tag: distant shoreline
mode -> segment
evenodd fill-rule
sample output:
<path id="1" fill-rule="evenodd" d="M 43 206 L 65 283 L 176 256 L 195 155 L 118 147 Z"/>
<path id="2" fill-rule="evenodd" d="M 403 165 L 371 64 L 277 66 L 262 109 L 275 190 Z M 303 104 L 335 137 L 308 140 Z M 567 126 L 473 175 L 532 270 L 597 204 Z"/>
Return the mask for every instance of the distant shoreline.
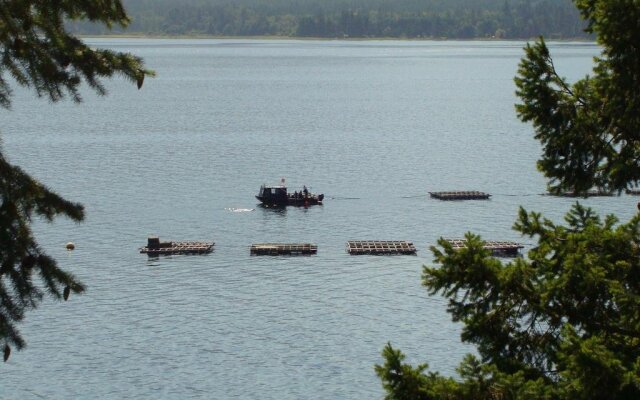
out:
<path id="1" fill-rule="evenodd" d="M 169 39 L 173 40 L 188 39 L 246 40 L 299 40 L 303 41 L 307 40 L 326 41 L 412 41 L 438 41 L 436 42 L 449 41 L 508 42 L 520 41 L 523 42 L 534 41 L 539 37 L 533 37 L 528 39 L 520 38 L 448 38 L 444 37 L 440 38 L 414 38 L 392 37 L 369 37 L 365 38 L 355 37 L 332 38 L 326 37 L 273 36 L 228 36 L 197 34 L 189 35 L 169 35 L 157 34 L 135 33 L 120 34 L 116 33 L 112 34 L 75 34 L 79 37 L 84 38 L 113 38 L 136 39 Z M 545 42 L 567 42 L 596 43 L 595 40 L 591 40 L 583 38 L 567 38 L 555 39 L 545 38 Z"/>

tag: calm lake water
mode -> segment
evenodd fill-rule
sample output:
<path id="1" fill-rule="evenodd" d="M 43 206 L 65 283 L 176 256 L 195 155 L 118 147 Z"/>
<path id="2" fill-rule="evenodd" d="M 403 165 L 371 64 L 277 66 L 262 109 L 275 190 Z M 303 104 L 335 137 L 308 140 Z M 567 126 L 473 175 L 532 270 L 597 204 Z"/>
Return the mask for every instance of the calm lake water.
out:
<path id="1" fill-rule="evenodd" d="M 63 103 L 52 105 L 24 90 L 16 90 L 12 112 L 2 111 L 2 146 L 9 159 L 61 194 L 86 206 L 87 221 L 78 225 L 65 220 L 35 226 L 42 247 L 89 286 L 87 293 L 62 304 L 48 300 L 19 326 L 29 346 L 0 367 L 0 399 L 382 399 L 384 393 L 373 369 L 387 340 L 405 352 L 412 363 L 428 362 L 433 369 L 449 376 L 471 347 L 459 343 L 460 326 L 451 322 L 442 297 L 428 296 L 420 281 L 422 265 L 433 262 L 429 248 L 440 236 L 457 238 L 472 230 L 487 239 L 527 241 L 511 230 L 520 205 L 559 221 L 575 200 L 542 196 L 546 182 L 534 167 L 541 148 L 532 137 L 532 128 L 516 120 L 514 78 L 524 42 L 504 42 L 89 39 L 93 45 L 138 54 L 159 74 L 138 91 L 133 84 L 117 79 L 107 83 L 110 95 L 100 98 L 86 91 L 84 104 Z M 254 196 L 262 183 L 277 183 L 283 176 L 294 190 L 306 185 L 327 196 L 324 206 L 278 210 L 257 208 Z M 149 259 L 137 252 L 151 234 L 166 240 L 215 240 L 215 252 L 206 256 L 178 256 Z M 589 73 L 596 46 L 582 43 L 550 43 L 559 72 L 573 81 Z M 349 256 L 345 251 L 346 240 L 412 240 L 418 248 L 418 256 Z M 316 242 L 319 254 L 308 257 L 250 257 L 251 242 Z M 625 196 L 584 201 L 602 213 L 617 213 L 624 221 L 634 214 L 638 198 Z M 494 194 L 489 202 L 441 202 L 428 198 L 429 190 L 480 190 Z M 63 249 L 68 240 L 77 244 L 73 253 Z"/>

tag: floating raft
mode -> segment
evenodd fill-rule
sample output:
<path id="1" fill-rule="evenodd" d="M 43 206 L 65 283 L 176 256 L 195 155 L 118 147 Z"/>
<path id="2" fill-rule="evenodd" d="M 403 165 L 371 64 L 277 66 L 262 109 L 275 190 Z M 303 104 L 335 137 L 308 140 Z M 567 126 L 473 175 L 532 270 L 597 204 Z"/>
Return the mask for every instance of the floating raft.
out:
<path id="1" fill-rule="evenodd" d="M 317 253 L 317 245 L 308 243 L 297 244 L 293 243 L 289 244 L 283 243 L 260 243 L 256 244 L 252 244 L 250 250 L 250 255 L 309 255 Z"/>
<path id="2" fill-rule="evenodd" d="M 406 254 L 416 254 L 416 248 L 412 242 L 404 241 L 348 241 L 346 248 L 347 252 L 352 255 L 364 255 L 362 254 L 379 255 Z"/>
<path id="3" fill-rule="evenodd" d="M 163 255 L 186 254 L 204 254 L 213 252 L 214 242 L 187 241 L 179 242 L 160 242 L 159 237 L 149 237 L 147 246 L 142 247 L 139 249 L 141 253 L 145 253 L 150 256 Z"/>
<path id="4" fill-rule="evenodd" d="M 446 192 L 429 192 L 430 196 L 437 199 L 442 200 L 484 200 L 488 199 L 492 196 L 487 193 L 476 191 L 450 191 Z"/>
<path id="5" fill-rule="evenodd" d="M 525 247 L 521 244 L 516 242 L 506 241 L 485 241 L 483 247 L 491 251 L 494 256 L 499 256 L 514 257 L 519 255 L 519 250 Z M 458 239 L 446 239 L 451 244 L 453 248 L 457 250 L 466 247 L 466 240 Z"/>

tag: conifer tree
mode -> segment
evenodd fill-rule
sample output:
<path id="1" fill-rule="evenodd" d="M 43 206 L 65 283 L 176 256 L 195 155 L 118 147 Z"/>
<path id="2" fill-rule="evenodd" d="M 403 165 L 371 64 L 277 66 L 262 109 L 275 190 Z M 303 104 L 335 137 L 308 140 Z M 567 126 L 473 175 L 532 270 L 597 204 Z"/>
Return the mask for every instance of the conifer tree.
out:
<path id="1" fill-rule="evenodd" d="M 37 95 L 54 102 L 67 98 L 81 102 L 80 86 L 83 82 L 101 95 L 107 94 L 101 80 L 119 74 L 141 87 L 145 77 L 154 74 L 145 68 L 141 59 L 132 55 L 103 49 L 93 49 L 65 30 L 65 21 L 86 20 L 111 27 L 115 24 L 124 27 L 130 22 L 119 0 L 109 0 L 94 2 L 74 0 L 0 0 L 0 107 L 11 108 L 12 85 L 18 85 L 34 90 Z M 31 229 L 32 218 L 37 217 L 50 221 L 57 216 L 64 216 L 76 221 L 83 221 L 84 210 L 81 204 L 68 201 L 50 190 L 18 167 L 11 164 L 6 156 L 0 152 L 0 344 L 4 349 L 4 361 L 9 357 L 12 348 L 22 349 L 26 344 L 16 326 L 24 317 L 26 311 L 36 308 L 46 293 L 57 299 L 67 299 L 71 293 L 82 293 L 86 288 L 73 275 L 64 271 L 38 244 Z"/>
<path id="2" fill-rule="evenodd" d="M 385 364 L 375 366 L 389 399 L 640 399 L 640 213 L 622 225 L 612 214 L 602 219 L 591 210 L 576 203 L 565 218 L 566 225 L 558 225 L 537 213 L 521 210 L 513 229 L 538 241 L 526 256 L 504 264 L 490 256 L 479 236 L 468 233 L 465 248 L 457 251 L 444 239 L 432 248 L 438 267 L 424 266 L 423 283 L 430 294 L 440 294 L 449 299 L 448 310 L 453 320 L 463 324 L 462 340 L 476 345 L 479 357 L 467 356 L 458 369 L 460 379 L 446 378 L 429 371 L 426 364 L 415 367 L 403 363 L 404 355 L 388 343 L 383 352 Z M 521 103 L 515 106 L 519 118 L 533 123 L 536 137 L 545 149 L 538 166 L 550 180 L 549 187 L 553 192 L 570 191 L 579 195 L 594 187 L 614 191 L 637 185 L 640 175 L 640 2 L 630 0 L 574 0 L 603 50 L 596 59 L 593 75 L 572 84 L 559 76 L 543 39 L 527 46 L 515 80 Z"/>
<path id="3" fill-rule="evenodd" d="M 537 166 L 550 180 L 550 190 L 554 192 L 569 191 L 579 194 L 593 188 L 618 191 L 637 185 L 640 181 L 640 49 L 638 45 L 640 41 L 640 6 L 637 2 L 625 0 L 606 1 L 588 0 L 575 0 L 576 5 L 587 22 L 587 32 L 596 34 L 598 43 L 603 47 L 602 55 L 596 58 L 592 76 L 570 84 L 557 73 L 548 49 L 542 38 L 533 45 L 527 45 L 525 58 L 521 61 L 516 79 L 517 93 L 523 102 L 515 107 L 519 116 L 524 122 L 531 121 L 535 129 L 535 137 L 543 144 L 544 153 Z"/>

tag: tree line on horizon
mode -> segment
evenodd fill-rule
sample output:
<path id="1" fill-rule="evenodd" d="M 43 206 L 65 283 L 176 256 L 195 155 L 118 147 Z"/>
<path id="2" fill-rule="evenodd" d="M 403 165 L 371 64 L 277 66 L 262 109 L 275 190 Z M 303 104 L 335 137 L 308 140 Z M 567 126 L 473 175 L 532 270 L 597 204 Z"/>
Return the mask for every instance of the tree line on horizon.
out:
<path id="1" fill-rule="evenodd" d="M 85 21 L 68 23 L 70 31 L 79 34 L 104 34 L 121 33 L 159 35 L 265 36 L 337 38 L 426 38 L 473 39 L 477 38 L 528 39 L 542 35 L 549 39 L 588 39 L 593 37 L 584 31 L 585 25 L 571 0 L 365 0 L 150 0 L 124 0 L 124 4 L 132 20 L 128 27 L 109 30 L 104 26 Z"/>

